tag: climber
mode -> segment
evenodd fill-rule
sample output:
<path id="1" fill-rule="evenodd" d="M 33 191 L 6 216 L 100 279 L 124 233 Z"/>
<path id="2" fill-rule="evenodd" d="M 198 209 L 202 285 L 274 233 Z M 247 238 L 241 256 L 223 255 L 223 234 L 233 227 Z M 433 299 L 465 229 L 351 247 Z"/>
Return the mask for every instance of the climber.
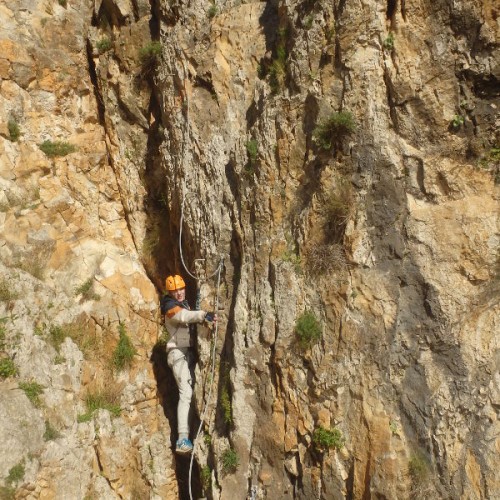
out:
<path id="1" fill-rule="evenodd" d="M 217 320 L 215 313 L 201 310 L 191 311 L 186 298 L 185 282 L 179 274 L 166 277 L 166 285 L 167 293 L 161 301 L 161 312 L 164 318 L 164 324 L 168 334 L 168 338 L 166 346 L 167 354 L 167 362 L 173 373 L 179 392 L 179 400 L 177 409 L 178 427 L 178 439 L 176 443 L 176 454 L 188 454 L 192 452 L 193 445 L 189 438 L 189 430 L 188 417 L 192 393 L 192 378 L 188 359 L 191 357 L 191 331 L 190 324 L 207 322 L 212 323 Z"/>

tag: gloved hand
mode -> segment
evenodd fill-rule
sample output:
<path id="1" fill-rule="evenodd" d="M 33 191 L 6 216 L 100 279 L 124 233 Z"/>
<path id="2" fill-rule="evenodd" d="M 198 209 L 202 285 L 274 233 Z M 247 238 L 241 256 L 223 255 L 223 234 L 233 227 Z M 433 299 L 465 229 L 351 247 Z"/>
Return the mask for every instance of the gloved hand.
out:
<path id="1" fill-rule="evenodd" d="M 215 322 L 217 319 L 217 315 L 213 312 L 207 312 L 205 316 L 205 320 L 209 322 Z"/>

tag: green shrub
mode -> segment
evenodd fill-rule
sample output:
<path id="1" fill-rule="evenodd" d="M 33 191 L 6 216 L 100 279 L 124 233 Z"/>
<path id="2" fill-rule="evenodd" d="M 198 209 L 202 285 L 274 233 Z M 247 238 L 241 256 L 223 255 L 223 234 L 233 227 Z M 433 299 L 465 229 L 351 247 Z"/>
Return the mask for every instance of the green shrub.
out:
<path id="1" fill-rule="evenodd" d="M 40 150 L 45 153 L 45 155 L 52 158 L 54 157 L 65 156 L 76 151 L 76 147 L 68 142 L 62 141 L 55 141 L 47 140 L 39 145 Z"/>
<path id="2" fill-rule="evenodd" d="M 20 128 L 18 124 L 15 120 L 10 119 L 8 122 L 8 128 L 10 141 L 15 142 L 19 139 L 21 133 L 20 132 Z"/>
<path id="3" fill-rule="evenodd" d="M 340 450 L 343 446 L 345 441 L 340 430 L 336 428 L 331 429 L 327 429 L 320 427 L 314 430 L 313 437 L 313 442 L 318 449 L 323 450 L 333 448 Z"/>
<path id="4" fill-rule="evenodd" d="M 33 254 L 33 255 L 27 257 L 16 261 L 14 264 L 15 267 L 22 270 L 41 281 L 44 279 L 46 268 L 46 261 L 42 255 L 37 255 Z"/>
<path id="5" fill-rule="evenodd" d="M 430 466 L 428 461 L 426 457 L 420 452 L 411 455 L 408 464 L 408 470 L 413 483 L 417 483 L 416 484 L 424 482 L 428 478 L 430 471 Z"/>
<path id="6" fill-rule="evenodd" d="M 319 124 L 316 127 L 313 132 L 313 138 L 318 147 L 325 150 L 330 150 L 333 146 L 338 145 L 341 140 L 348 135 L 354 132 L 356 127 L 354 118 L 351 112 L 344 111 L 342 112 L 335 112 Z"/>
<path id="7" fill-rule="evenodd" d="M 10 469 L 7 477 L 4 481 L 9 485 L 13 483 L 16 483 L 24 478 L 25 472 L 25 467 L 23 462 L 20 462 L 20 463 L 14 466 Z"/>
<path id="8" fill-rule="evenodd" d="M 52 325 L 49 329 L 49 341 L 51 345 L 55 348 L 58 353 L 61 346 L 65 339 L 68 335 L 63 327 L 59 325 Z"/>
<path id="9" fill-rule="evenodd" d="M 7 318 L 0 318 L 0 351 L 4 350 L 6 346 L 6 330 L 4 324 L 7 320 Z"/>
<path id="10" fill-rule="evenodd" d="M 276 54 L 269 71 L 270 77 L 270 85 L 273 93 L 277 93 L 284 87 L 286 74 L 286 63 L 288 54 L 286 49 L 287 29 L 280 29 L 278 33 L 278 41 L 276 49 Z"/>
<path id="11" fill-rule="evenodd" d="M 51 425 L 49 421 L 45 421 L 45 431 L 43 437 L 45 441 L 49 441 L 57 439 L 60 437 L 60 433 Z"/>
<path id="12" fill-rule="evenodd" d="M 60 356 L 60 348 L 66 338 L 68 337 L 77 344 L 81 351 L 85 354 L 92 352 L 96 353 L 97 347 L 97 338 L 81 324 L 76 321 L 75 322 L 62 325 L 51 325 L 48 329 L 44 324 L 44 328 L 38 327 L 37 328 L 36 334 L 45 336 L 47 340 L 54 348 L 58 354 L 55 359 L 56 363 L 64 362 L 64 358 Z"/>
<path id="13" fill-rule="evenodd" d="M 206 446 L 210 446 L 212 442 L 212 440 L 211 435 L 207 432 L 205 432 L 203 438 L 204 442 Z"/>
<path id="14" fill-rule="evenodd" d="M 249 161 L 253 164 L 257 159 L 258 155 L 258 144 L 256 140 L 255 139 L 251 139 L 245 144 Z"/>
<path id="15" fill-rule="evenodd" d="M 206 465 L 202 467 L 201 472 L 201 479 L 202 487 L 204 491 L 209 491 L 211 487 L 212 480 L 211 476 L 212 472 L 209 466 L 207 465 Z"/>
<path id="16" fill-rule="evenodd" d="M 232 408 L 231 400 L 227 386 L 224 386 L 221 392 L 220 402 L 223 412 L 224 422 L 229 425 L 233 423 Z"/>
<path id="17" fill-rule="evenodd" d="M 139 53 L 139 57 L 144 69 L 150 71 L 158 60 L 162 53 L 162 47 L 161 42 L 157 41 L 152 41 L 140 49 Z"/>
<path id="18" fill-rule="evenodd" d="M 215 4 L 213 4 L 209 9 L 207 15 L 208 13 L 208 17 L 211 19 L 216 16 L 217 12 L 217 8 Z"/>
<path id="19" fill-rule="evenodd" d="M 99 53 L 101 53 L 101 54 L 106 52 L 112 48 L 112 42 L 109 38 L 105 37 L 96 42 L 96 47 Z"/>
<path id="20" fill-rule="evenodd" d="M 225 451 L 222 456 L 221 462 L 222 470 L 225 474 L 234 473 L 237 469 L 239 465 L 239 459 L 236 451 L 231 448 Z"/>
<path id="21" fill-rule="evenodd" d="M 305 311 L 297 320 L 295 327 L 295 332 L 298 339 L 302 347 L 306 347 L 318 341 L 321 337 L 322 332 L 321 329 L 321 324 L 315 316 L 311 311 Z"/>
<path id="22" fill-rule="evenodd" d="M 19 388 L 24 391 L 26 395 L 35 407 L 41 407 L 41 401 L 39 397 L 43 392 L 44 390 L 42 386 L 35 382 L 19 382 Z"/>
<path id="23" fill-rule="evenodd" d="M 93 413 L 87 412 L 86 413 L 77 415 L 77 422 L 80 423 L 88 422 L 92 420 Z"/>
<path id="24" fill-rule="evenodd" d="M 386 50 L 391 51 L 394 49 L 394 34 L 391 32 L 390 31 L 386 39 L 384 40 L 383 45 Z"/>
<path id="25" fill-rule="evenodd" d="M 15 495 L 16 491 L 14 487 L 8 486 L 0 486 L 0 499 L 3 500 L 15 500 Z"/>
<path id="26" fill-rule="evenodd" d="M 500 162 L 500 147 L 494 147 L 490 149 L 489 154 L 489 159 L 492 161 L 496 162 Z"/>
<path id="27" fill-rule="evenodd" d="M 289 262 L 293 265 L 294 269 L 297 274 L 301 274 L 302 272 L 302 261 L 301 256 L 296 253 L 297 252 L 289 249 L 288 248 L 281 256 L 281 260 L 284 262 Z"/>
<path id="28" fill-rule="evenodd" d="M 12 359 L 8 358 L 5 358 L 0 360 L 0 377 L 5 379 L 6 378 L 16 375 L 17 371 L 16 367 Z"/>
<path id="29" fill-rule="evenodd" d="M 100 296 L 94 292 L 93 287 L 94 281 L 93 276 L 87 280 L 81 285 L 75 289 L 75 295 L 82 295 L 83 300 L 99 300 Z"/>
<path id="30" fill-rule="evenodd" d="M 500 163 L 500 147 L 496 146 L 494 146 L 482 157 L 479 163 L 483 168 L 486 168 L 496 164 Z"/>
<path id="31" fill-rule="evenodd" d="M 118 329 L 119 329 L 119 340 L 116 348 L 113 354 L 112 361 L 114 368 L 118 370 L 122 370 L 125 368 L 130 366 L 137 351 L 134 347 L 126 331 L 124 324 L 120 322 Z"/>
<path id="32" fill-rule="evenodd" d="M 18 296 L 18 294 L 12 291 L 11 287 L 6 279 L 1 279 L 0 282 L 0 301 L 6 301 L 15 300 Z"/>
<path id="33" fill-rule="evenodd" d="M 85 399 L 86 409 L 87 409 L 86 413 L 77 416 L 78 423 L 90 421 L 95 411 L 102 409 L 109 411 L 113 417 L 118 417 L 121 413 L 121 408 L 119 404 L 119 392 L 114 386 L 107 386 L 107 387 L 87 392 Z"/>

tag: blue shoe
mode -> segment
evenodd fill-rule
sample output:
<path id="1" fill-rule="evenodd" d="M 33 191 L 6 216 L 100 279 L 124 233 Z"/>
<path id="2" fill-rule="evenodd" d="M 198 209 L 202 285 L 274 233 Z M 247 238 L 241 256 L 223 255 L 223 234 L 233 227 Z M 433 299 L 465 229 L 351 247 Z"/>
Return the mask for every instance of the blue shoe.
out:
<path id="1" fill-rule="evenodd" d="M 193 449 L 193 445 L 191 441 L 189 439 L 183 438 L 184 439 L 179 439 L 176 443 L 176 450 L 175 450 L 177 454 L 182 454 L 182 455 L 191 453 Z"/>

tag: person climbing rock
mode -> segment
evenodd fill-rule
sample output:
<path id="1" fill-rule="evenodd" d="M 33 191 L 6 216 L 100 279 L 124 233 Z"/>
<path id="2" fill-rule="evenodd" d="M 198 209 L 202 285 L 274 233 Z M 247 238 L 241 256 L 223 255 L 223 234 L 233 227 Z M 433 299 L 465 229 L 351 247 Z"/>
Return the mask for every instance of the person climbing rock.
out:
<path id="1" fill-rule="evenodd" d="M 167 293 L 161 301 L 161 311 L 164 318 L 164 325 L 167 331 L 168 339 L 166 344 L 167 356 L 167 362 L 173 373 L 179 392 L 179 400 L 177 409 L 178 429 L 178 439 L 176 443 L 176 454 L 190 454 L 194 446 L 189 438 L 189 427 L 188 418 L 192 393 L 192 379 L 189 361 L 191 354 L 191 324 L 216 321 L 216 315 L 212 312 L 208 312 L 201 310 L 191 311 L 186 298 L 186 286 L 183 279 L 179 274 L 166 277 L 166 287 Z"/>

